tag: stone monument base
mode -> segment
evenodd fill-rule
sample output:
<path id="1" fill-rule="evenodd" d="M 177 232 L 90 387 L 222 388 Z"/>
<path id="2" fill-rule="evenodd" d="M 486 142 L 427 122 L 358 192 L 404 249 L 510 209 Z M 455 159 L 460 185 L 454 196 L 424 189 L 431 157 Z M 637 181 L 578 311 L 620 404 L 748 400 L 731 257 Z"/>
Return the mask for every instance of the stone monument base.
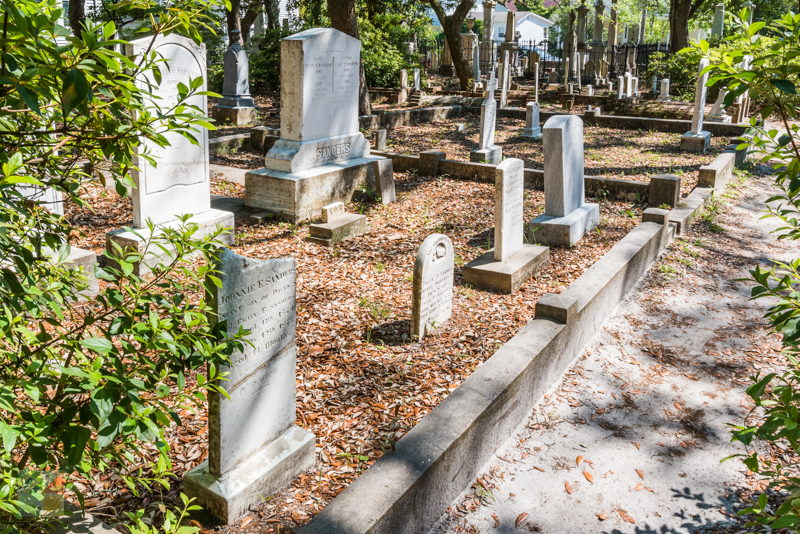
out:
<path id="1" fill-rule="evenodd" d="M 680 149 L 685 152 L 705 154 L 710 148 L 711 133 L 707 131 L 702 131 L 696 135 L 690 131 L 685 133 L 681 138 Z"/>
<path id="2" fill-rule="evenodd" d="M 324 223 L 311 224 L 309 228 L 309 240 L 316 243 L 328 246 L 352 237 L 358 236 L 368 232 L 369 228 L 366 215 L 352 214 L 345 214 L 330 222 Z"/>
<path id="3" fill-rule="evenodd" d="M 106 249 L 111 251 L 114 243 L 118 245 L 124 250 L 135 250 L 139 252 L 144 252 L 147 242 L 155 237 L 156 239 L 151 245 L 142 261 L 134 265 L 134 272 L 140 276 L 148 274 L 155 265 L 169 261 L 175 251 L 170 247 L 166 247 L 163 243 L 158 247 L 157 235 L 159 228 L 168 227 L 178 228 L 181 223 L 178 219 L 155 227 L 155 236 L 153 236 L 148 228 L 134 228 L 128 227 L 108 232 L 106 236 Z M 200 229 L 193 235 L 196 239 L 214 232 L 218 226 L 231 229 L 223 233 L 218 238 L 221 243 L 232 245 L 234 238 L 233 230 L 235 222 L 233 213 L 214 209 L 209 210 L 192 216 L 187 222 L 197 224 Z M 162 246 L 168 250 L 162 250 Z"/>
<path id="4" fill-rule="evenodd" d="M 294 223 L 320 216 L 322 207 L 337 201 L 349 203 L 355 192 L 363 188 L 370 188 L 376 191 L 381 191 L 380 184 L 389 179 L 381 181 L 381 174 L 385 172 L 391 173 L 392 166 L 382 164 L 387 158 L 368 156 L 338 163 L 292 173 L 268 169 L 261 169 L 248 172 L 245 177 L 245 205 L 252 207 L 262 209 Z"/>
<path id="5" fill-rule="evenodd" d="M 534 128 L 525 128 L 520 136 L 521 137 L 536 140 L 541 140 L 543 136 L 542 131 L 540 127 Z"/>
<path id="6" fill-rule="evenodd" d="M 585 233 L 595 227 L 599 221 L 599 204 L 586 203 L 565 216 L 557 217 L 542 215 L 536 218 L 528 224 L 528 233 L 531 241 L 547 245 L 571 248 L 582 238 Z"/>
<path id="7" fill-rule="evenodd" d="M 200 505 L 228 525 L 249 511 L 250 506 L 259 503 L 291 482 L 295 476 L 314 465 L 315 459 L 315 435 L 297 426 L 293 426 L 237 467 L 222 477 L 217 477 L 209 472 L 208 461 L 202 463 L 187 473 L 184 478 L 184 491 L 188 496 L 196 498 Z"/>
<path id="8" fill-rule="evenodd" d="M 218 123 L 235 125 L 239 126 L 250 125 L 256 122 L 256 107 L 228 107 L 219 105 L 212 109 L 211 115 Z"/>
<path id="9" fill-rule="evenodd" d="M 502 147 L 495 145 L 493 145 L 485 149 L 474 149 L 470 151 L 470 161 L 480 163 L 499 164 L 502 160 Z"/>
<path id="10" fill-rule="evenodd" d="M 707 121 L 710 122 L 716 122 L 728 124 L 732 123 L 732 117 L 729 115 L 723 115 L 715 116 L 713 115 L 708 117 Z"/>
<path id="11" fill-rule="evenodd" d="M 521 285 L 544 265 L 549 261 L 549 247 L 537 245 L 524 245 L 521 249 L 515 252 L 508 260 L 501 262 L 494 259 L 494 249 L 490 250 L 466 265 L 462 272 L 465 282 L 480 288 L 508 294 L 514 293 Z"/>

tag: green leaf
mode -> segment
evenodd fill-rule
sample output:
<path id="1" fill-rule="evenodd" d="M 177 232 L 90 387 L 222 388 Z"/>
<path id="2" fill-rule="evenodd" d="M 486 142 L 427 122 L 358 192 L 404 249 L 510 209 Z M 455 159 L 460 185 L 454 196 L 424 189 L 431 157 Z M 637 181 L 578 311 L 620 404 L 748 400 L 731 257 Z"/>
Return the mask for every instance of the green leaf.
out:
<path id="1" fill-rule="evenodd" d="M 94 352 L 101 354 L 106 354 L 113 349 L 113 345 L 108 339 L 95 337 L 93 338 L 87 338 L 81 341 L 81 345 L 85 348 Z"/>
<path id="2" fill-rule="evenodd" d="M 797 94 L 796 89 L 794 85 L 791 81 L 784 79 L 771 79 L 770 83 L 781 91 L 785 93 L 793 94 Z"/>
<path id="3" fill-rule="evenodd" d="M 12 451 L 16 443 L 17 438 L 20 434 L 20 432 L 16 430 L 9 425 L 3 421 L 0 421 L 0 438 L 2 441 L 4 449 L 8 452 Z"/>
<path id="4" fill-rule="evenodd" d="M 91 98 L 91 88 L 84 74 L 76 68 L 69 70 L 62 83 L 62 101 L 64 109 L 64 114 L 67 115 L 73 111 L 77 106 Z"/>
<path id="5" fill-rule="evenodd" d="M 37 95 L 20 84 L 16 89 L 18 93 L 27 106 L 31 110 L 38 115 L 42 115 L 38 104 L 38 99 Z"/>

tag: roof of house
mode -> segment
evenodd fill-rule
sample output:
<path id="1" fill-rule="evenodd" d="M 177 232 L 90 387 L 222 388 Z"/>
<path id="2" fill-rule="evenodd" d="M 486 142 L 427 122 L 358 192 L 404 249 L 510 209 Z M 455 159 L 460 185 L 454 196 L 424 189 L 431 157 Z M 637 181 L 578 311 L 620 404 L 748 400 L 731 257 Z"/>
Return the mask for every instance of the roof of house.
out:
<path id="1" fill-rule="evenodd" d="M 516 24 L 518 25 L 524 21 L 529 20 L 541 26 L 549 27 L 554 25 L 554 23 L 548 19 L 532 12 L 524 11 L 518 11 L 516 15 Z M 507 11 L 494 11 L 494 24 L 505 24 L 507 17 Z M 483 19 L 483 10 L 474 10 L 468 15 L 479 20 Z"/>

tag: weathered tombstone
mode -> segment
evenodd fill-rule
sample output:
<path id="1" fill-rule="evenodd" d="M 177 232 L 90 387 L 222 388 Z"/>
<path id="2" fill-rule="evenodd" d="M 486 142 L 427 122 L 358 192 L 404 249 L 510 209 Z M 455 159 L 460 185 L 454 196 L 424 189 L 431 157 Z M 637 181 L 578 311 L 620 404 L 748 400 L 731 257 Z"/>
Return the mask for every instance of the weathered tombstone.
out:
<path id="1" fill-rule="evenodd" d="M 639 90 L 639 78 L 634 76 L 632 77 L 631 78 L 631 89 L 632 91 L 631 96 L 635 96 L 637 97 L 640 95 Z"/>
<path id="2" fill-rule="evenodd" d="M 666 101 L 670 101 L 671 99 L 669 94 L 670 84 L 670 80 L 667 78 L 662 78 L 660 85 L 660 92 L 657 100 Z"/>
<path id="3" fill-rule="evenodd" d="M 234 228 L 234 217 L 230 212 L 211 209 L 208 143 L 208 131 L 204 129 L 195 135 L 198 143 L 194 144 L 176 132 L 167 132 L 165 136 L 171 145 L 162 147 L 151 141 L 144 140 L 131 174 L 135 185 L 131 193 L 133 212 L 133 227 L 116 230 L 107 234 L 107 247 L 111 249 L 114 242 L 126 250 L 143 252 L 152 236 L 157 240 L 158 226 L 175 226 L 180 224 L 178 215 L 191 214 L 189 222 L 199 225 L 198 237 L 211 233 L 219 227 Z M 151 49 L 165 60 L 161 73 L 161 80 L 158 84 L 151 72 L 143 73 L 137 84 L 155 86 L 154 93 L 159 96 L 158 105 L 166 111 L 178 98 L 178 84 L 189 86 L 191 79 L 202 78 L 201 92 L 206 90 L 206 68 L 205 47 L 177 34 L 157 37 Z M 150 246 L 146 256 L 136 269 L 139 274 L 144 274 L 154 265 L 165 260 L 171 255 L 158 247 Z M 152 38 L 147 37 L 132 42 L 125 47 L 129 56 L 140 56 L 150 49 Z M 206 95 L 194 95 L 186 101 L 205 114 L 207 107 Z M 225 232 L 220 239 L 226 243 L 232 243 L 233 233 Z M 148 221 L 156 225 L 156 236 L 149 235 Z M 145 151 L 158 163 L 154 166 L 144 156 Z"/>
<path id="4" fill-rule="evenodd" d="M 617 99 L 621 100 L 625 98 L 625 78 L 622 76 L 618 76 L 618 80 Z"/>
<path id="5" fill-rule="evenodd" d="M 249 80 L 249 66 L 247 53 L 241 43 L 238 30 L 232 30 L 231 35 L 231 43 L 224 55 L 224 74 L 222 98 L 214 109 L 213 117 L 220 122 L 229 122 L 235 125 L 248 125 L 254 123 L 256 116 L 255 103 L 250 95 Z"/>
<path id="6" fill-rule="evenodd" d="M 521 135 L 521 137 L 537 140 L 542 139 L 542 132 L 539 124 L 540 108 L 538 103 L 534 102 L 528 102 L 526 105 L 526 126 Z"/>
<path id="7" fill-rule="evenodd" d="M 493 70 L 487 83 L 487 93 L 481 105 L 480 131 L 479 148 L 470 151 L 470 161 L 476 162 L 498 164 L 502 159 L 502 148 L 495 144 L 495 129 L 497 108 L 497 104 L 494 97 L 494 92 L 497 86 L 497 82 Z"/>
<path id="8" fill-rule="evenodd" d="M 309 219 L 319 215 L 323 206 L 336 201 L 349 202 L 355 192 L 370 183 L 377 183 L 382 169 L 386 171 L 385 159 L 370 155 L 368 143 L 359 130 L 358 109 L 360 41 L 332 28 L 312 28 L 281 40 L 281 137 L 265 156 L 265 169 L 248 172 L 245 178 L 245 201 L 248 206 L 263 209 L 295 222 Z"/>
<path id="9" fill-rule="evenodd" d="M 627 98 L 631 98 L 635 96 L 634 87 L 634 78 L 628 71 L 625 75 L 625 94 Z"/>
<path id="10" fill-rule="evenodd" d="M 375 150 L 383 151 L 386 149 L 387 133 L 387 129 L 378 129 L 373 132 L 373 136 L 375 148 Z"/>
<path id="11" fill-rule="evenodd" d="M 294 477 L 314 464 L 315 436 L 296 424 L 295 261 L 291 258 L 264 260 L 242 257 L 224 248 L 216 261 L 223 287 L 214 287 L 210 302 L 214 313 L 213 320 L 226 323 L 227 332 L 235 333 L 241 327 L 251 331 L 249 338 L 254 343 L 231 355 L 231 364 L 220 369 L 229 373 L 227 381 L 223 385 L 229 397 L 209 393 L 209 459 L 185 474 L 184 489 L 187 495 L 197 498 L 199 504 L 229 525 L 266 497 L 289 484 Z"/>
<path id="12" fill-rule="evenodd" d="M 477 84 L 480 80 L 481 69 L 480 64 L 480 46 L 476 46 L 472 48 L 473 52 L 472 64 L 473 70 L 473 78 Z"/>
<path id="13" fill-rule="evenodd" d="M 709 64 L 708 58 L 701 58 L 699 65 L 692 124 L 692 129 L 681 137 L 681 149 L 688 152 L 697 153 L 706 153 L 710 147 L 711 133 L 703 130 L 703 124 L 707 91 L 706 85 L 708 78 L 708 72 L 701 74 Z"/>
<path id="14" fill-rule="evenodd" d="M 586 90 L 587 88 L 587 96 L 594 96 L 594 86 L 592 85 L 587 85 Z"/>
<path id="15" fill-rule="evenodd" d="M 715 6 L 714 17 L 713 15 L 712 34 L 713 36 L 722 37 L 724 33 L 724 28 L 725 6 L 723 3 L 720 3 Z"/>
<path id="16" fill-rule="evenodd" d="M 568 91 L 568 95 L 572 96 L 573 94 L 574 96 L 575 83 L 570 82 L 570 83 L 567 84 Z"/>
<path id="17" fill-rule="evenodd" d="M 550 70 L 548 73 L 548 84 L 557 84 L 558 82 L 558 73 L 554 70 Z"/>
<path id="18" fill-rule="evenodd" d="M 494 248 L 479 257 L 465 266 L 463 272 L 465 281 L 477 287 L 505 293 L 513 293 L 535 272 L 546 262 L 549 256 L 549 248 L 542 246 L 524 244 L 524 164 L 522 160 L 511 158 L 503 161 L 495 171 L 495 215 Z"/>
<path id="19" fill-rule="evenodd" d="M 309 229 L 309 240 L 322 245 L 329 246 L 352 237 L 367 233 L 369 229 L 366 215 L 345 212 L 345 205 L 341 202 L 336 202 L 322 207 L 322 223 L 310 224 Z"/>
<path id="20" fill-rule="evenodd" d="M 420 340 L 427 335 L 434 333 L 439 327 L 452 316 L 452 308 L 454 269 L 454 252 L 452 242 L 447 236 L 440 234 L 431 234 L 423 242 L 418 252 L 414 266 L 413 283 L 411 334 L 412 338 Z"/>
<path id="21" fill-rule="evenodd" d="M 413 80 L 414 90 L 418 92 L 421 91 L 421 78 L 420 69 L 418 68 L 414 68 L 413 71 Z"/>
<path id="22" fill-rule="evenodd" d="M 400 69 L 400 79 L 399 90 L 397 99 L 397 103 L 400 104 L 407 102 L 408 98 L 408 92 L 407 88 L 408 84 L 408 78 L 406 69 Z"/>
<path id="23" fill-rule="evenodd" d="M 599 222 L 599 205 L 585 202 L 584 185 L 583 123 L 579 117 L 574 115 L 558 115 L 550 118 L 545 124 L 543 130 L 545 213 L 529 223 L 528 229 L 536 243 L 566 247 L 573 247 L 583 235 Z"/>
<path id="24" fill-rule="evenodd" d="M 651 94 L 655 96 L 658 91 L 658 80 L 657 76 L 653 75 L 651 79 Z"/>
<path id="25" fill-rule="evenodd" d="M 430 60 L 430 72 L 437 73 L 438 75 L 439 65 L 439 56 L 437 52 L 432 50 Z"/>

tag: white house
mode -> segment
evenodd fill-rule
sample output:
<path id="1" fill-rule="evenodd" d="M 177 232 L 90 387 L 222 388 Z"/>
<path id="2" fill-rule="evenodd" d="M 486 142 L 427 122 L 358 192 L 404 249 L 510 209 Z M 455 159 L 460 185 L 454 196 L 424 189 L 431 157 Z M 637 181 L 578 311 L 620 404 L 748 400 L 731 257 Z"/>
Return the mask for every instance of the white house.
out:
<path id="1" fill-rule="evenodd" d="M 534 13 L 525 11 L 518 11 L 516 14 L 516 27 L 514 31 L 519 33 L 519 41 L 523 42 L 532 41 L 542 41 L 547 37 L 546 31 L 555 24 L 551 20 Z M 505 41 L 507 17 L 507 10 L 503 5 L 498 5 L 495 10 L 494 14 L 494 29 L 492 39 L 497 42 Z M 483 10 L 476 10 L 471 11 L 469 16 L 479 20 L 483 20 Z"/>

